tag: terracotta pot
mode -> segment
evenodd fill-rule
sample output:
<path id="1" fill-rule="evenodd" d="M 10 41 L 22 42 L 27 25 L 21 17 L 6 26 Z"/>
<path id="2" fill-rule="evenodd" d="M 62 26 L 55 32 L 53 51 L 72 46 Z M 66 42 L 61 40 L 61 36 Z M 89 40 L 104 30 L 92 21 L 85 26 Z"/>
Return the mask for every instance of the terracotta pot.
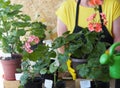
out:
<path id="1" fill-rule="evenodd" d="M 20 58 L 18 59 L 5 60 L 1 60 L 2 68 L 3 68 L 4 76 L 3 76 L 5 80 L 15 80 L 15 73 L 17 73 L 16 69 L 21 67 L 21 59 Z"/>

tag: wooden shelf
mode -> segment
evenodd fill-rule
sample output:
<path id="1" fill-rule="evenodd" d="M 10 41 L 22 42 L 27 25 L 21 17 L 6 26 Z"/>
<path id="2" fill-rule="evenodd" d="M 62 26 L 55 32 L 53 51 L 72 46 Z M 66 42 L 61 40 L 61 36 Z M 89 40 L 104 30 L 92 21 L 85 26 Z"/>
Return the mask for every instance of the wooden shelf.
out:
<path id="1" fill-rule="evenodd" d="M 20 83 L 18 82 L 20 81 L 8 81 L 4 80 L 3 85 L 4 83 L 4 88 L 18 88 Z"/>

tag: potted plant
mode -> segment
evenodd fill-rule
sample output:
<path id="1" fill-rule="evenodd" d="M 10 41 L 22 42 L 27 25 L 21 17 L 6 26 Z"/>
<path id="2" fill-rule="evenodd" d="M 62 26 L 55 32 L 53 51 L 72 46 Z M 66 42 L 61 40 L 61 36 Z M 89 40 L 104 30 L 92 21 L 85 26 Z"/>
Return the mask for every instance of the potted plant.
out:
<path id="1" fill-rule="evenodd" d="M 59 66 L 54 66 L 55 64 L 55 62 L 51 63 L 48 61 L 47 60 L 45 65 L 45 60 L 43 63 L 42 60 L 38 60 L 37 62 L 34 62 L 34 64 L 31 64 L 31 61 L 27 60 L 22 62 L 22 66 L 24 66 L 22 69 L 22 75 L 20 79 L 20 88 L 36 88 L 34 87 L 38 88 L 42 88 L 42 84 L 44 84 L 46 79 L 50 80 L 54 82 L 54 72 L 56 72 L 56 70 L 58 67 Z M 47 67 L 50 65 L 51 68 Z M 52 84 L 52 88 L 54 85 L 55 84 Z M 56 82 L 56 79 L 55 80 Z"/>
<path id="2" fill-rule="evenodd" d="M 86 28 L 77 33 L 70 34 L 66 33 L 62 36 L 55 39 L 53 43 L 53 47 L 56 49 L 64 45 L 65 49 L 65 50 L 64 54 L 59 54 L 59 58 L 63 64 L 63 62 L 67 63 L 65 62 L 70 58 L 72 57 L 70 55 L 74 56 L 74 58 L 79 59 L 87 59 L 84 61 L 87 61 L 87 64 L 91 64 L 91 67 L 89 68 L 96 66 L 96 65 L 99 66 L 103 66 L 99 64 L 99 58 L 101 54 L 105 52 L 106 48 L 106 46 L 109 44 L 102 42 L 100 42 L 101 37 L 98 38 L 97 36 L 101 34 L 99 31 L 99 33 L 95 32 L 96 31 L 91 32 Z M 85 71 L 85 68 L 82 69 Z M 81 37 L 81 35 L 83 36 L 85 37 Z M 85 66 L 87 66 L 86 63 Z M 84 75 L 86 74 L 84 73 L 83 73 Z M 82 70 L 81 72 L 83 72 Z M 87 74 L 86 76 L 88 76 Z"/>
<path id="3" fill-rule="evenodd" d="M 44 43 L 45 37 L 45 32 L 46 26 L 41 22 L 36 22 L 32 24 L 31 24 L 33 28 L 30 28 L 29 31 L 27 31 L 25 35 L 20 37 L 20 39 L 23 45 L 23 53 L 22 51 L 23 60 L 21 66 L 22 66 L 21 70 L 23 74 L 20 79 L 20 88 L 42 88 L 41 85 L 41 83 L 44 83 L 45 79 L 52 79 L 50 80 L 54 81 L 54 75 L 53 75 L 56 71 L 58 67 L 58 66 L 54 65 L 56 64 L 55 60 L 51 60 L 51 58 L 56 58 L 56 54 L 55 50 L 52 49 L 52 47 Z M 48 76 L 50 77 L 45 77 Z M 38 85 L 40 86 L 37 86 Z"/>
<path id="4" fill-rule="evenodd" d="M 19 39 L 19 37 L 25 34 L 26 32 L 25 28 L 29 27 L 30 25 L 30 17 L 26 15 L 21 13 L 21 11 L 22 5 L 16 4 L 11 4 L 10 0 L 1 0 L 0 3 L 1 4 L 0 7 L 0 37 L 1 47 L 0 47 L 2 51 L 3 52 L 8 55 L 9 54 L 8 58 L 6 55 L 5 57 L 1 55 L 2 56 L 1 59 L 2 59 L 1 61 L 4 66 L 3 65 L 4 75 L 4 79 L 9 80 L 15 80 L 15 76 L 16 68 L 20 68 L 21 60 L 22 56 L 20 54 L 21 50 L 22 51 L 21 47 L 21 43 Z M 10 63 L 11 63 L 13 68 L 15 69 L 11 70 L 10 69 L 11 67 Z M 5 70 L 8 66 L 9 68 L 6 70 Z M 6 64 L 4 65 L 3 63 L 5 62 Z M 16 65 L 16 66 L 13 65 L 17 64 Z M 11 78 L 10 76 L 11 73 Z M 11 72 L 8 72 L 9 71 Z"/>
<path id="5" fill-rule="evenodd" d="M 108 66 L 106 65 L 102 65 L 99 63 L 99 59 L 102 54 L 103 53 L 104 53 L 107 48 L 105 48 L 111 44 L 104 42 L 100 41 L 105 37 L 103 32 L 101 23 L 95 21 L 95 16 L 96 18 L 97 13 L 96 13 L 92 15 L 87 19 L 86 19 L 88 22 L 88 27 L 84 28 L 77 33 L 74 33 L 70 34 L 69 31 L 64 33 L 63 36 L 58 37 L 54 40 L 53 45 L 53 46 L 55 49 L 59 48 L 63 46 L 65 47 L 64 50 L 64 54 L 61 54 L 60 52 L 59 56 L 58 56 L 61 63 L 61 67 L 64 67 L 63 64 L 64 66 L 63 61 L 65 64 L 67 60 L 74 57 L 78 61 L 80 59 L 86 59 L 84 64 L 80 64 L 80 63 L 77 64 L 77 68 L 73 68 L 76 69 L 77 69 L 78 73 L 80 76 L 80 77 L 90 79 L 102 81 L 108 81 L 110 79 L 109 75 Z M 101 16 L 105 26 L 106 23 L 106 18 L 104 13 L 101 13 Z M 96 5 L 95 8 L 95 13 L 98 9 L 98 5 Z"/>

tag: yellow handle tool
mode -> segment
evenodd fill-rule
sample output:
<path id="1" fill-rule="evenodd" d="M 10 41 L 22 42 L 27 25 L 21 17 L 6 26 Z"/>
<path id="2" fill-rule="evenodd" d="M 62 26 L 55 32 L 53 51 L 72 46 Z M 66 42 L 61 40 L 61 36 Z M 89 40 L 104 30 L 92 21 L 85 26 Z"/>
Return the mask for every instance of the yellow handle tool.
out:
<path id="1" fill-rule="evenodd" d="M 76 78 L 76 74 L 75 71 L 71 66 L 71 61 L 72 60 L 68 59 L 67 64 L 68 70 L 71 75 L 73 80 L 77 79 Z"/>

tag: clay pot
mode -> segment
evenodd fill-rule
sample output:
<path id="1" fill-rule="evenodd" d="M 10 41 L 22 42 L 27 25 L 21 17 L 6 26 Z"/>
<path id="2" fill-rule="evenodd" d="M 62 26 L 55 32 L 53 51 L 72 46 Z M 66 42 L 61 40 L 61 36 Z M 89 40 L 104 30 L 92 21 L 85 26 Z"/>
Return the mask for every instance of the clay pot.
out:
<path id="1" fill-rule="evenodd" d="M 83 64 L 87 63 L 87 60 L 85 59 L 83 59 L 71 58 L 72 62 L 72 66 L 76 71 L 77 78 L 81 78 L 80 74 L 79 76 L 79 71 L 76 70 L 76 68 L 79 64 Z"/>
<path id="2" fill-rule="evenodd" d="M 16 80 L 15 77 L 15 73 L 17 73 L 16 69 L 19 68 L 21 68 L 21 58 L 16 58 L 18 59 L 13 59 L 1 60 L 2 68 L 3 68 L 4 76 L 3 76 L 5 80 Z"/>

